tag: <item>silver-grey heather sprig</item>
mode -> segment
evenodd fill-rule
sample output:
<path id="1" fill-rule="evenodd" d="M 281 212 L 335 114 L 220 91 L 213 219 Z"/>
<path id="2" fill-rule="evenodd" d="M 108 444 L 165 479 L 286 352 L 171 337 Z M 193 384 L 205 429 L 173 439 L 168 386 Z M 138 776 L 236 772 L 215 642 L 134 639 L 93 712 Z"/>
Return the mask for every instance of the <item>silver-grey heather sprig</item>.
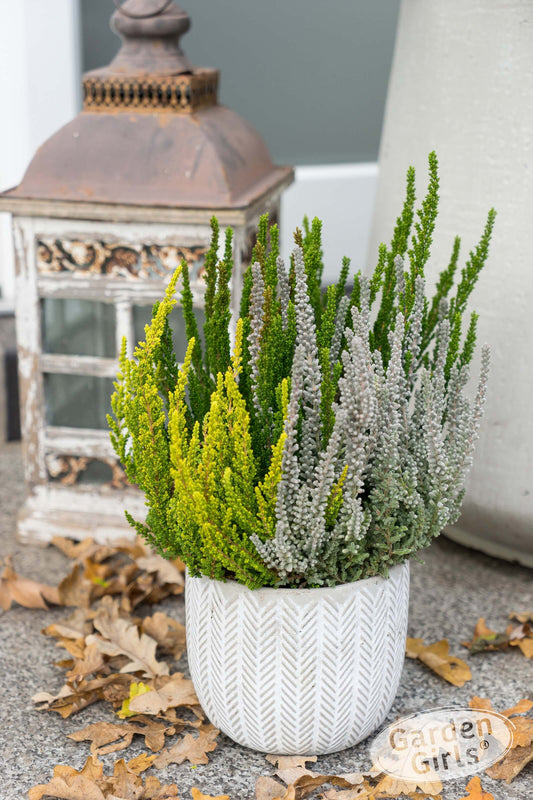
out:
<path id="1" fill-rule="evenodd" d="M 341 354 L 343 369 L 333 410 L 336 419 L 326 448 L 321 450 L 319 438 L 320 381 L 315 324 L 307 293 L 302 252 L 297 248 L 294 253 L 296 280 L 296 320 L 297 342 L 291 380 L 291 394 L 285 422 L 286 437 L 282 459 L 282 476 L 278 487 L 275 536 L 263 542 L 254 536 L 253 542 L 266 563 L 277 571 L 283 584 L 337 584 L 380 572 L 426 545 L 458 516 L 484 406 L 489 365 L 489 350 L 484 347 L 478 389 L 474 403 L 465 394 L 469 370 L 454 364 L 446 381 L 446 361 L 450 340 L 450 325 L 445 313 L 439 315 L 433 369 L 421 368 L 413 384 L 413 365 L 420 357 L 420 330 L 425 292 L 424 279 L 416 278 L 414 304 L 408 329 L 400 312 L 389 335 L 390 359 L 384 370 L 379 351 L 370 352 L 371 336 L 368 281 L 361 279 L 360 308 L 352 307 L 351 322 L 337 338 L 347 343 Z M 401 258 L 395 262 L 398 294 L 405 292 Z M 345 318 L 345 301 L 341 301 L 338 314 Z M 332 505 L 341 491 L 342 500 L 335 511 Z"/>

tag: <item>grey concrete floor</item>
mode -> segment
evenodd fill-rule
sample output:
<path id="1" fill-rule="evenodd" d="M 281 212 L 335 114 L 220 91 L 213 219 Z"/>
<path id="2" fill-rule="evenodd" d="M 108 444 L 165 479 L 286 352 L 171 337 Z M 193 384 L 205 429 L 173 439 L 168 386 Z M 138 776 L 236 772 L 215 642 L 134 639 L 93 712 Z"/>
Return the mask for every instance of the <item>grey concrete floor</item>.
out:
<path id="1" fill-rule="evenodd" d="M 474 677 L 461 689 L 453 687 L 413 660 L 406 660 L 400 687 L 387 721 L 421 710 L 445 706 L 465 706 L 473 695 L 491 697 L 495 708 L 504 709 L 524 697 L 533 698 L 533 663 L 515 649 L 469 657 L 459 641 L 470 638 L 478 616 L 484 616 L 491 628 L 504 630 L 510 611 L 533 610 L 533 571 L 487 557 L 441 538 L 421 555 L 425 563 L 413 561 L 409 636 L 424 638 L 429 643 L 445 637 L 450 640 L 451 652 L 468 660 Z M 0 616 L 0 800 L 22 800 L 31 786 L 49 781 L 54 764 L 68 764 L 80 769 L 89 753 L 89 743 L 75 744 L 65 735 L 96 721 L 114 718 L 102 705 L 93 706 L 64 721 L 56 713 L 35 711 L 30 699 L 38 690 L 56 691 L 62 684 L 62 672 L 52 665 L 59 655 L 52 640 L 41 635 L 41 628 L 66 614 L 61 608 L 42 611 L 15 607 Z M 189 797 L 192 785 L 212 795 L 228 794 L 232 800 L 252 798 L 257 777 L 274 773 L 264 756 L 241 747 L 221 735 L 217 750 L 210 754 L 209 765 L 192 768 L 187 763 L 156 772 L 162 782 L 177 782 L 182 800 Z M 15 516 L 24 495 L 19 445 L 12 444 L 0 446 L 0 555 L 14 553 L 16 570 L 27 576 L 53 584 L 67 572 L 68 560 L 53 548 L 35 548 L 19 544 L 15 537 Z M 320 757 L 314 769 L 323 773 L 347 773 L 369 767 L 368 741 L 339 754 Z M 533 763 L 509 786 L 482 776 L 482 786 L 498 800 L 525 800 L 533 797 Z M 466 779 L 444 783 L 442 800 L 457 800 L 465 795 Z M 183 619 L 183 598 L 161 604 L 166 612 Z M 126 754 L 132 758 L 144 749 L 135 741 Z M 108 767 L 114 762 L 113 754 L 103 759 Z M 186 670 L 185 659 L 177 666 Z"/>

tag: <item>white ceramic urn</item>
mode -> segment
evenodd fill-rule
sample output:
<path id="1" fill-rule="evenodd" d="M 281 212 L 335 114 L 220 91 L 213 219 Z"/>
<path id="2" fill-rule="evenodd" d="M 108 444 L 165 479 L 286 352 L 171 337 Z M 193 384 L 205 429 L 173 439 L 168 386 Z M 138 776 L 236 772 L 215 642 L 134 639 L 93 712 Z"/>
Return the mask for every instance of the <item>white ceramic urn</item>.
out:
<path id="1" fill-rule="evenodd" d="M 390 242 L 393 225 L 402 205 L 406 167 L 416 165 L 419 198 L 427 185 L 426 154 L 435 149 L 440 162 L 441 204 L 429 274 L 431 281 L 446 266 L 455 233 L 462 236 L 462 266 L 481 234 L 488 210 L 492 205 L 498 211 L 489 260 L 471 298 L 472 305 L 480 314 L 478 342 L 488 342 L 492 351 L 492 365 L 485 416 L 460 521 L 447 532 L 451 537 L 489 553 L 533 566 L 533 46 L 533 2 L 520 0 L 402 0 L 382 138 L 378 190 L 368 263 L 372 268 L 379 241 Z"/>
<path id="2" fill-rule="evenodd" d="M 397 691 L 404 659 L 409 597 L 409 564 L 405 563 L 390 569 L 390 578 L 375 577 L 330 588 L 304 589 L 249 589 L 241 584 L 187 576 L 186 584 L 187 648 L 191 675 L 200 703 L 212 723 L 239 744 L 264 752 L 280 754 L 320 754 L 339 751 L 364 739 L 379 727 L 388 713 Z"/>

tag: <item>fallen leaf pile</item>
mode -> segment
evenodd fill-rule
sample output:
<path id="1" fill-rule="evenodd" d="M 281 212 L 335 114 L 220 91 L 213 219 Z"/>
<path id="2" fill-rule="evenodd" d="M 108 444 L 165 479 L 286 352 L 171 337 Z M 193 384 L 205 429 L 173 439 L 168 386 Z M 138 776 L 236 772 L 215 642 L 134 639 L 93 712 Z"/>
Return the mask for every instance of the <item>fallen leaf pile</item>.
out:
<path id="1" fill-rule="evenodd" d="M 153 553 L 139 538 L 133 541 L 120 539 L 114 546 L 102 545 L 89 538 L 77 543 L 62 537 L 55 537 L 51 542 L 74 562 L 71 571 L 55 588 L 18 575 L 13 569 L 12 558 L 8 555 L 3 561 L 4 570 L 0 576 L 0 607 L 7 611 L 14 602 L 25 607 L 47 609 L 47 604 L 83 608 L 89 608 L 94 601 L 105 596 L 118 596 L 121 611 L 129 613 L 140 603 L 155 604 L 169 596 L 181 594 L 184 589 L 184 565 L 179 560 L 169 561 Z"/>
<path id="2" fill-rule="evenodd" d="M 73 561 L 71 571 L 55 588 L 16 575 L 10 559 L 6 559 L 0 583 L 0 603 L 6 611 L 14 602 L 27 607 L 46 609 L 49 604 L 74 607 L 70 615 L 47 626 L 42 633 L 55 639 L 57 647 L 66 650 L 66 657 L 55 663 L 65 671 L 65 683 L 56 693 L 40 692 L 32 698 L 39 709 L 55 711 L 66 719 L 97 701 L 107 703 L 116 715 L 116 721 L 100 721 L 69 734 L 71 741 L 89 743 L 91 755 L 81 772 L 66 766 L 56 766 L 51 782 L 31 789 L 30 800 L 51 796 L 75 800 L 116 800 L 161 800 L 177 796 L 176 786 L 162 786 L 154 775 L 147 775 L 145 782 L 139 775 L 151 767 L 159 769 L 186 761 L 195 766 L 208 763 L 208 754 L 216 748 L 219 731 L 206 721 L 190 680 L 185 679 L 182 672 L 172 672 L 172 663 L 184 653 L 186 643 L 184 626 L 161 611 L 142 617 L 133 616 L 134 609 L 143 604 L 155 604 L 169 596 L 182 594 L 184 586 L 184 567 L 180 561 L 168 561 L 153 553 L 141 540 L 117 542 L 115 546 L 101 545 L 90 539 L 77 543 L 57 537 L 52 543 Z M 97 757 L 127 749 L 136 737 L 140 737 L 148 751 L 129 761 L 117 760 L 112 776 L 106 776 Z"/>
<path id="3" fill-rule="evenodd" d="M 513 738 L 510 749 L 502 759 L 486 770 L 486 774 L 494 780 L 504 780 L 508 785 L 533 759 L 533 717 L 520 716 L 525 714 L 533 708 L 533 702 L 528 699 L 522 699 L 514 707 L 498 712 L 511 720 L 514 726 Z M 470 707 L 493 711 L 498 710 L 494 709 L 489 699 L 475 696 L 469 703 Z"/>
<path id="4" fill-rule="evenodd" d="M 67 539 L 57 538 L 52 542 L 74 561 L 73 567 L 57 588 L 56 603 L 77 607 L 69 616 L 48 626 L 42 632 L 56 639 L 57 646 L 65 649 L 69 657 L 55 663 L 66 671 L 66 682 L 56 694 L 41 691 L 32 699 L 42 709 L 51 709 L 66 718 L 97 701 L 109 702 L 122 719 L 134 718 L 138 724 L 150 725 L 150 742 L 157 733 L 162 747 L 165 741 L 161 731 L 171 734 L 182 731 L 187 725 L 197 727 L 203 716 L 190 681 L 186 681 L 181 673 L 171 674 L 169 662 L 161 658 L 178 659 L 185 650 L 185 627 L 160 611 L 143 618 L 132 617 L 132 610 L 142 603 L 156 603 L 171 595 L 182 594 L 184 585 L 182 562 L 170 562 L 153 553 L 140 541 L 119 541 L 115 546 L 99 545 L 89 538 L 76 544 Z M 106 743 L 116 749 L 126 747 L 131 735 Z M 182 707 L 192 712 L 188 721 L 177 716 L 176 709 Z M 139 685 L 147 697 L 136 706 L 139 700 Z"/>
<path id="5" fill-rule="evenodd" d="M 480 618 L 476 624 L 472 640 L 462 642 L 463 646 L 467 647 L 472 654 L 505 649 L 510 646 L 517 646 L 527 658 L 533 658 L 533 613 L 513 613 L 508 616 L 511 621 L 504 632 L 495 632 L 486 626 L 484 618 Z"/>
<path id="6" fill-rule="evenodd" d="M 301 800 L 323 786 L 331 786 L 319 796 L 324 800 L 381 800 L 387 798 L 409 797 L 413 800 L 441 800 L 442 783 L 436 776 L 416 782 L 398 779 L 379 771 L 371 771 L 367 773 L 349 773 L 337 775 L 326 775 L 313 772 L 306 767 L 306 762 L 316 762 L 316 757 L 290 757 L 267 755 L 267 760 L 278 767 L 275 774 L 282 782 L 270 777 L 260 777 L 256 783 L 256 800 Z"/>
<path id="7" fill-rule="evenodd" d="M 469 666 L 461 659 L 449 653 L 449 644 L 447 640 L 443 639 L 433 644 L 424 646 L 423 639 L 408 638 L 406 644 L 406 657 L 419 660 L 451 684 L 460 687 L 464 686 L 465 682 L 471 680 L 472 675 Z"/>
<path id="8" fill-rule="evenodd" d="M 149 767 L 151 762 L 138 757 L 127 762 L 121 759 L 114 764 L 113 774 L 109 777 L 104 774 L 103 765 L 94 755 L 87 759 L 83 768 L 79 771 L 67 766 L 56 766 L 50 783 L 34 786 L 28 793 L 29 800 L 40 800 L 44 797 L 58 797 L 67 800 L 112 800 L 166 800 L 178 797 L 178 790 L 175 784 L 162 786 L 157 777 L 150 775 L 144 781 L 140 774 Z"/>
<path id="9" fill-rule="evenodd" d="M 133 615 L 138 606 L 157 603 L 169 596 L 184 592 L 184 566 L 180 561 L 167 561 L 152 552 L 141 540 L 117 542 L 114 546 L 102 545 L 88 539 L 78 543 L 58 537 L 52 542 L 73 561 L 71 570 L 56 588 L 17 575 L 8 556 L 0 580 L 0 607 L 7 611 L 14 603 L 30 608 L 46 609 L 50 605 L 74 607 L 68 616 L 47 626 L 42 632 L 56 640 L 56 645 L 67 653 L 56 665 L 65 671 L 65 683 L 56 693 L 40 692 L 32 699 L 40 709 L 53 711 L 67 719 L 95 702 L 105 702 L 115 717 L 88 725 L 68 735 L 72 741 L 89 743 L 90 755 L 81 771 L 68 766 L 55 766 L 50 782 L 31 788 L 29 800 L 54 797 L 66 800 L 170 800 L 179 796 L 176 784 L 163 785 L 152 771 L 187 762 L 194 767 L 209 763 L 209 753 L 216 749 L 219 731 L 206 721 L 190 680 L 171 666 L 185 652 L 185 627 L 161 611 L 142 617 Z M 256 800 L 300 800 L 316 793 L 320 800 L 383 800 L 403 797 L 412 800 L 442 800 L 442 784 L 437 775 L 429 773 L 417 782 L 402 780 L 378 771 L 332 775 L 314 772 L 307 767 L 318 760 L 314 757 L 266 756 L 276 773 L 258 778 L 256 785 Z M 533 702 L 525 699 L 501 713 L 513 721 L 515 732 L 511 748 L 500 761 L 485 771 L 490 778 L 510 783 L 533 758 L 533 718 L 524 715 L 533 708 Z M 504 633 L 495 633 L 479 619 L 471 642 L 464 642 L 472 654 L 516 646 L 529 658 L 533 658 L 533 613 L 510 614 L 511 622 Z M 472 678 L 468 664 L 450 653 L 446 638 L 427 646 L 422 639 L 407 639 L 406 655 L 421 662 L 449 683 L 461 687 Z M 139 737 L 147 751 L 129 760 L 122 758 L 114 763 L 112 774 L 106 775 L 99 757 L 126 749 Z M 494 800 L 477 775 L 467 783 L 465 800 Z M 227 795 L 212 798 L 193 787 L 192 800 L 231 800 Z M 493 710 L 490 700 L 473 697 L 470 707 Z"/>
<path id="10" fill-rule="evenodd" d="M 153 553 L 142 540 L 119 540 L 114 546 L 98 544 L 89 538 L 77 543 L 61 537 L 56 537 L 51 542 L 74 562 L 72 570 L 60 583 L 58 589 L 60 605 L 89 608 L 94 601 L 105 596 L 118 597 L 120 610 L 128 614 L 141 603 L 156 604 L 170 595 L 180 595 L 184 589 L 184 565 L 179 561 L 168 561 Z"/>

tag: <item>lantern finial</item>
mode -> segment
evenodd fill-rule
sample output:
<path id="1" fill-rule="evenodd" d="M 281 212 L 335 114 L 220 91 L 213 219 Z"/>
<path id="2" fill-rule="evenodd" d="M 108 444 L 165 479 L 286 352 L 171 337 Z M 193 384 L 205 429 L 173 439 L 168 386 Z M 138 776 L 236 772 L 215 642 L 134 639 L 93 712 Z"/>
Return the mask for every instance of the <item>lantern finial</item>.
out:
<path id="1" fill-rule="evenodd" d="M 110 75 L 129 75 L 133 77 L 162 76 L 169 76 L 192 73 L 194 68 L 182 50 L 179 39 L 190 29 L 190 16 L 171 0 L 113 0 L 117 9 L 111 18 L 111 28 L 122 38 L 122 48 L 109 66 L 102 71 Z"/>
<path id="2" fill-rule="evenodd" d="M 122 1 L 120 0 L 114 0 L 115 5 L 124 15 L 138 19 L 156 16 L 162 13 L 172 4 L 173 0 L 164 0 L 158 9 L 156 10 L 149 8 L 145 11 L 141 11 L 140 13 L 126 10 Z"/>

